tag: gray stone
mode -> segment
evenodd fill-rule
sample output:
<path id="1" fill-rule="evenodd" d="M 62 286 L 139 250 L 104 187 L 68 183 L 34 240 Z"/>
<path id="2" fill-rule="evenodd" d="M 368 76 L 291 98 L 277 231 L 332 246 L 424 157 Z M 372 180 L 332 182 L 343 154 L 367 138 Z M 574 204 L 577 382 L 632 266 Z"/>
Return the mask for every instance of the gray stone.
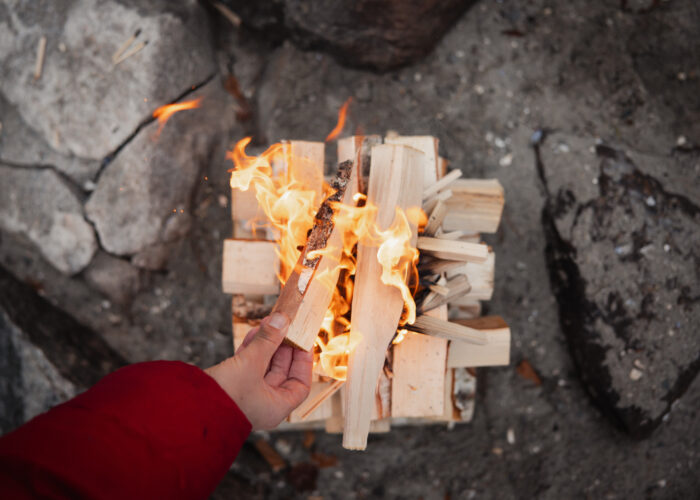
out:
<path id="1" fill-rule="evenodd" d="M 0 25 L 0 89 L 18 109 L 24 121 L 41 134 L 52 147 L 63 154 L 99 160 L 116 150 L 152 112 L 156 107 L 172 101 L 192 86 L 203 81 L 215 71 L 214 57 L 210 45 L 205 14 L 196 1 L 170 2 L 164 0 L 142 3 L 89 0 L 65 0 L 46 2 L 24 2 L 13 0 L 4 5 Z M 140 33 L 132 45 L 148 42 L 142 50 L 115 66 L 111 57 L 138 29 Z M 47 46 L 42 75 L 37 81 L 33 76 L 37 45 L 41 36 L 47 36 Z"/>
<path id="2" fill-rule="evenodd" d="M 143 128 L 135 138 L 127 144 L 100 177 L 96 188 L 86 205 L 87 216 L 94 223 L 102 245 L 108 252 L 123 256 L 130 256 L 147 251 L 147 257 L 134 260 L 135 264 L 151 269 L 162 268 L 168 255 L 161 245 L 177 241 L 188 231 L 191 223 L 191 195 L 197 183 L 204 182 L 203 170 L 214 154 L 224 156 L 225 133 L 233 124 L 233 99 L 223 90 L 219 81 L 214 80 L 188 98 L 202 97 L 201 108 L 174 114 L 157 136 L 158 123 L 153 123 Z"/>
<path id="3" fill-rule="evenodd" d="M 122 305 L 127 305 L 136 293 L 140 290 L 142 283 L 141 272 L 135 267 L 131 265 L 126 261 L 112 256 L 104 252 L 99 251 L 96 255 L 85 272 L 85 278 L 89 284 L 109 298 L 112 302 Z"/>
<path id="4" fill-rule="evenodd" d="M 665 189 L 670 180 L 659 181 L 653 175 L 678 176 L 683 159 L 650 157 L 636 152 L 635 161 L 621 150 L 604 145 L 593 146 L 594 141 L 557 135 L 536 146 L 541 173 L 549 194 L 544 219 L 552 284 L 558 299 L 562 325 L 586 388 L 601 408 L 634 436 L 645 437 L 659 424 L 672 405 L 685 391 L 700 369 L 700 338 L 697 334 L 700 312 L 700 191 L 695 185 L 693 199 Z M 649 170 L 643 170 L 638 166 L 643 162 Z"/>
<path id="5" fill-rule="evenodd" d="M 331 54 L 342 64 L 384 70 L 396 68 L 413 62 L 429 53 L 445 33 L 471 4 L 474 0 L 381 0 L 370 2 L 359 2 L 352 0 L 327 0 L 314 2 L 295 0 L 271 0 L 252 2 L 241 0 L 227 0 L 228 4 L 239 14 L 245 22 L 256 29 L 263 30 L 276 40 L 288 37 L 303 49 L 322 50 Z"/>
<path id="6" fill-rule="evenodd" d="M 76 386 L 61 375 L 40 349 L 31 343 L 26 335 L 8 316 L 4 311 L 0 310 L 0 375 L 0 434 L 4 434 L 52 407 L 74 396 L 77 391 Z"/>
<path id="7" fill-rule="evenodd" d="M 75 274 L 87 266 L 98 247 L 92 226 L 84 219 L 82 206 L 78 198 L 55 171 L 48 169 L 35 169 L 17 168 L 0 165 L 0 228 L 6 231 L 22 233 L 37 245 L 43 256 L 56 268 L 66 274 Z"/>
<path id="8" fill-rule="evenodd" d="M 20 167 L 52 166 L 78 184 L 81 188 L 85 188 L 98 172 L 100 166 L 100 162 L 61 154 L 52 149 L 42 136 L 26 124 L 15 107 L 13 106 L 0 93 L 0 163 L 5 163 Z"/>

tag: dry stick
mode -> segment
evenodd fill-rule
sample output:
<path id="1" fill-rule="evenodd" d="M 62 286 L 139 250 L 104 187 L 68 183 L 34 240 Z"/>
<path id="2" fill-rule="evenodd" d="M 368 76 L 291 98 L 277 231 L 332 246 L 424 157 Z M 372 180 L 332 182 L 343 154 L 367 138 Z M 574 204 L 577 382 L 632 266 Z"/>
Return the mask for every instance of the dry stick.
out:
<path id="1" fill-rule="evenodd" d="M 410 325 L 404 325 L 407 330 L 453 340 L 468 342 L 480 345 L 485 345 L 489 343 L 488 335 L 484 332 L 472 328 L 424 315 L 417 317 L 415 322 Z"/>
<path id="2" fill-rule="evenodd" d="M 126 40 L 112 56 L 112 63 L 117 65 L 117 62 L 120 58 L 123 53 L 127 50 L 139 35 L 141 31 L 139 28 L 135 33 Z"/>
<path id="3" fill-rule="evenodd" d="M 424 200 L 422 205 L 423 211 L 427 213 L 431 212 L 439 201 L 447 202 L 453 195 L 453 190 L 447 189 L 429 198 Z"/>
<path id="4" fill-rule="evenodd" d="M 145 42 L 141 42 L 132 48 L 118 59 L 114 63 L 115 66 L 142 50 L 148 43 L 148 41 L 143 41 Z"/>
<path id="5" fill-rule="evenodd" d="M 423 195 L 423 199 L 427 199 L 441 191 L 449 186 L 453 182 L 460 177 L 462 174 L 461 170 L 453 170 L 445 176 L 440 179 L 435 183 L 425 189 Z"/>
<path id="6" fill-rule="evenodd" d="M 329 386 L 317 395 L 312 401 L 306 402 L 304 404 L 309 406 L 303 414 L 301 415 L 300 420 L 302 421 L 306 419 L 312 413 L 325 401 L 334 394 L 342 387 L 345 382 L 344 380 L 334 380 L 334 382 Z"/>
<path id="7" fill-rule="evenodd" d="M 357 186 L 356 169 L 352 161 L 346 161 L 340 164 L 338 173 L 331 183 L 334 192 L 322 203 L 316 215 L 313 228 L 309 234 L 306 246 L 284 286 L 273 309 L 282 312 L 290 318 L 290 322 L 286 342 L 307 351 L 312 348 L 328 306 L 331 300 L 333 291 L 327 284 L 313 279 L 315 275 L 327 269 L 332 273 L 331 281 L 336 282 L 338 278 L 337 262 L 342 251 L 342 228 L 336 229 L 333 219 L 335 215 L 334 203 L 340 202 L 350 205 Z M 328 247 L 334 255 L 314 256 L 309 252 L 322 250 Z"/>
<path id="8" fill-rule="evenodd" d="M 34 74 L 34 79 L 37 80 L 41 77 L 44 62 L 46 47 L 47 40 L 45 36 L 42 36 L 39 40 L 37 51 L 35 67 Z"/>
<path id="9" fill-rule="evenodd" d="M 377 259 L 377 248 L 361 244 L 358 247 L 357 267 L 352 306 L 351 341 L 357 340 L 356 346 L 349 356 L 348 373 L 345 394 L 345 418 L 343 447 L 350 449 L 365 449 L 373 410 L 378 378 L 383 367 L 387 349 L 395 333 L 403 308 L 403 301 L 400 290 L 381 282 L 382 268 Z M 368 202 L 377 207 L 376 224 L 380 230 L 386 230 L 393 222 L 397 206 L 403 209 L 419 205 L 422 191 L 423 170 L 421 161 L 422 153 L 410 147 L 384 144 L 372 147 L 370 175 L 368 189 Z"/>
<path id="10" fill-rule="evenodd" d="M 441 226 L 444 219 L 448 212 L 448 208 L 445 202 L 438 200 L 437 203 L 430 214 L 427 224 L 424 230 L 424 235 L 429 236 L 435 236 L 438 230 Z"/>
<path id="11" fill-rule="evenodd" d="M 234 25 L 234 27 L 239 27 L 241 24 L 241 18 L 229 8 L 225 5 L 219 2 L 214 2 L 213 5 L 216 9 Z"/>

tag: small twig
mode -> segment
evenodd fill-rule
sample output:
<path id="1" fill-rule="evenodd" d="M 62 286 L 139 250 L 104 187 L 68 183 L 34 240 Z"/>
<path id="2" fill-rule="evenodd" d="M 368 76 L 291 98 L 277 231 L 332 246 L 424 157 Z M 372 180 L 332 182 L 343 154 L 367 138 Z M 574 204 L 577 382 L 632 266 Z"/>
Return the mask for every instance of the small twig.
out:
<path id="1" fill-rule="evenodd" d="M 225 5 L 219 2 L 214 2 L 213 5 L 218 11 L 232 23 L 235 27 L 239 27 L 241 24 L 241 18 L 229 8 Z"/>
<path id="2" fill-rule="evenodd" d="M 309 408 L 301 415 L 301 420 L 304 420 L 314 411 L 327 399 L 340 389 L 345 382 L 344 380 L 335 380 L 332 384 L 318 394 L 310 404 Z"/>
<path id="3" fill-rule="evenodd" d="M 148 43 L 148 41 L 145 41 L 140 43 L 133 47 L 119 58 L 114 64 L 115 66 L 119 64 L 130 57 L 134 55 L 143 49 Z"/>
<path id="4" fill-rule="evenodd" d="M 44 62 L 46 47 L 47 40 L 45 36 L 42 36 L 39 40 L 37 48 L 37 53 L 34 74 L 34 79 L 37 80 L 41 77 Z"/>
<path id="5" fill-rule="evenodd" d="M 113 64 L 116 65 L 120 59 L 121 55 L 127 50 L 139 35 L 142 31 L 138 28 L 135 33 L 121 45 L 117 51 L 113 54 L 112 59 Z"/>

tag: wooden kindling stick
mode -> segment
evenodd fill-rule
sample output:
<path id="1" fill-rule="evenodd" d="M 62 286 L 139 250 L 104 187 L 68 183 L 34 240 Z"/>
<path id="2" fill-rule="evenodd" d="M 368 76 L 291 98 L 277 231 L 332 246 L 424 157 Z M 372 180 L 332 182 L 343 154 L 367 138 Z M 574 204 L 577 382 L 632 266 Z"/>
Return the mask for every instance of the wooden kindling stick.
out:
<path id="1" fill-rule="evenodd" d="M 336 202 L 350 205 L 357 190 L 357 170 L 353 161 L 345 161 L 339 165 L 337 175 L 331 182 L 333 193 L 324 200 L 316 215 L 313 228 L 309 234 L 306 245 L 284 286 L 273 309 L 288 315 L 290 322 L 286 342 L 307 351 L 311 350 L 320 328 L 326 311 L 332 298 L 333 287 L 329 287 L 327 282 L 314 279 L 320 273 L 327 270 L 331 275 L 328 282 L 337 283 L 339 272 L 338 263 L 342 250 L 342 228 L 337 228 L 334 221 L 335 211 L 332 205 Z M 311 252 L 327 249 L 325 255 L 317 256 Z"/>
<path id="2" fill-rule="evenodd" d="M 311 400 L 304 401 L 303 405 L 307 407 L 301 415 L 301 421 L 305 420 L 310 415 L 325 401 L 339 390 L 345 382 L 344 380 L 335 380 L 330 385 Z"/>
<path id="3" fill-rule="evenodd" d="M 404 325 L 407 330 L 448 339 L 468 342 L 480 345 L 485 345 L 489 343 L 488 336 L 486 333 L 469 327 L 425 315 L 417 316 L 415 323 L 408 325 Z"/>
<path id="4" fill-rule="evenodd" d="M 382 268 L 377 258 L 378 248 L 361 243 L 358 246 L 357 267 L 352 305 L 351 340 L 356 346 L 349 356 L 348 371 L 345 394 L 345 416 L 343 440 L 343 448 L 361 450 L 366 448 L 379 376 L 383 367 L 387 349 L 394 336 L 404 305 L 400 291 L 395 287 L 384 284 L 381 280 Z M 422 153 L 409 146 L 385 144 L 372 147 L 367 201 L 377 207 L 375 222 L 379 230 L 385 230 L 393 223 L 397 206 L 405 210 L 409 207 L 420 206 L 422 190 L 423 171 L 421 161 Z M 412 227 L 414 238 L 417 231 Z"/>

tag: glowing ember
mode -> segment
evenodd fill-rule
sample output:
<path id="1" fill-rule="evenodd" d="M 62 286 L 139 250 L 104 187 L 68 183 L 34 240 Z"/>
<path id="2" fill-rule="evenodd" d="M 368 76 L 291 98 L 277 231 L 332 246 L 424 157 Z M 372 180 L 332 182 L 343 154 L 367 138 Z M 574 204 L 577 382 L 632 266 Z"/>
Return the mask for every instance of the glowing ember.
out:
<path id="1" fill-rule="evenodd" d="M 152 116 L 157 119 L 160 124 L 155 136 L 159 136 L 166 122 L 176 113 L 185 110 L 194 109 L 199 107 L 202 98 L 198 98 L 193 100 L 180 102 L 162 106 L 158 108 L 154 111 Z"/>
<path id="2" fill-rule="evenodd" d="M 335 139 L 339 136 L 343 129 L 345 124 L 348 108 L 352 101 L 352 97 L 349 97 L 345 102 L 341 108 L 339 112 L 338 121 L 336 125 L 332 131 L 328 135 L 325 140 L 326 143 Z"/>

